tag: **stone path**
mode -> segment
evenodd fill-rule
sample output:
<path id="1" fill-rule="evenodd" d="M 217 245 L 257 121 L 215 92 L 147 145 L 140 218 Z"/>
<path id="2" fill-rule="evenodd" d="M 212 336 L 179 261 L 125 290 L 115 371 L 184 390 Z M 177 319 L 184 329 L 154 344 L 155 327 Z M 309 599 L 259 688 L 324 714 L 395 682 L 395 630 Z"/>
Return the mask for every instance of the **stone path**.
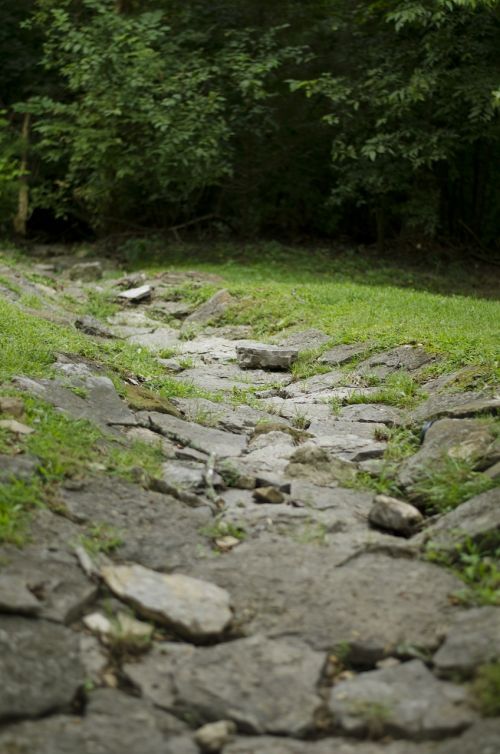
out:
<path id="1" fill-rule="evenodd" d="M 494 754 L 500 750 L 500 718 L 482 718 L 469 683 L 480 666 L 500 660 L 500 607 L 466 607 L 456 596 L 465 586 L 455 574 L 423 557 L 428 540 L 451 552 L 457 543 L 498 535 L 500 527 L 500 488 L 494 487 L 441 516 L 427 516 L 418 483 L 454 459 L 466 459 L 493 478 L 499 477 L 498 397 L 491 392 L 450 392 L 451 376 L 428 382 L 429 398 L 411 412 L 368 401 L 377 389 L 366 382 L 366 374 L 384 379 L 401 369 L 416 376 L 436 358 L 413 344 L 374 354 L 372 343 L 331 347 L 329 336 L 317 331 L 283 334 L 273 345 L 256 342 L 247 327 L 213 326 L 233 300 L 224 289 L 196 310 L 176 295 L 180 282 L 206 283 L 203 274 L 166 272 L 149 280 L 144 274 L 100 281 L 101 264 L 59 257 L 39 265 L 38 271 L 59 280 L 60 289 L 29 282 L 8 267 L 1 271 L 44 304 L 37 315 L 68 322 L 96 338 L 123 338 L 155 353 L 169 375 L 217 395 L 177 399 L 148 409 L 120 398 L 111 380 L 95 365 L 62 353 L 49 380 L 18 375 L 15 387 L 49 402 L 71 417 L 89 419 L 115 438 L 140 439 L 163 449 L 162 475 L 132 484 L 98 472 L 68 480 L 58 489 L 56 510 L 38 509 L 32 516 L 30 542 L 22 549 L 0 545 L 0 752 L 22 754 L 187 754 L 202 751 L 236 754 Z M 377 496 L 352 484 L 359 472 L 380 474 L 390 427 L 412 427 L 422 432 L 422 446 L 392 469 L 403 499 Z M 61 306 L 61 289 L 81 302 L 95 289 L 120 295 L 122 309 L 105 323 L 76 315 Z M 120 532 L 113 555 L 90 554 L 77 544 L 89 523 Z M 330 371 L 294 382 L 290 368 L 299 354 L 312 347 L 324 347 L 319 361 Z M 3 456 L 0 478 L 29 478 L 37 473 L 37 458 Z M 342 405 L 352 395 L 365 395 L 365 403 Z M 242 391 L 251 396 L 250 406 L 233 401 Z M 8 286 L 0 292 L 24 305 Z"/>

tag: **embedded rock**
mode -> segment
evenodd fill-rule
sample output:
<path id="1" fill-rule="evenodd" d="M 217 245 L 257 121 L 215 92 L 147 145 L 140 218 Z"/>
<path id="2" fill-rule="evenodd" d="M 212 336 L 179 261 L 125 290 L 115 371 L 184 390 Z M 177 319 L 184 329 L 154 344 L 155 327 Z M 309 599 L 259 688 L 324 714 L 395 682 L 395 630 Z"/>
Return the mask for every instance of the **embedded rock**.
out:
<path id="1" fill-rule="evenodd" d="M 149 285 L 143 285 L 138 287 L 126 290 L 118 294 L 117 298 L 121 301 L 129 303 L 138 303 L 152 298 L 153 288 Z"/>
<path id="2" fill-rule="evenodd" d="M 426 433 L 424 442 L 420 450 L 401 465 L 398 476 L 398 483 L 412 495 L 419 495 L 414 488 L 431 473 L 446 469 L 447 464 L 450 460 L 465 461 L 474 464 L 482 463 L 483 459 L 487 458 L 495 438 L 492 429 L 479 420 L 471 419 L 441 419 L 432 424 Z"/>
<path id="3" fill-rule="evenodd" d="M 338 345 L 323 353 L 319 359 L 319 363 L 334 366 L 339 366 L 348 363 L 358 357 L 370 350 L 371 346 L 369 343 L 360 344 Z"/>
<path id="4" fill-rule="evenodd" d="M 23 615 L 35 615 L 40 612 L 41 604 L 39 600 L 30 590 L 26 584 L 26 580 L 16 574 L 6 574 L 3 570 L 0 579 L 0 613 L 11 613 Z"/>
<path id="5" fill-rule="evenodd" d="M 216 754 L 222 750 L 224 746 L 233 739 L 236 728 L 235 724 L 231 721 L 225 720 L 215 722 L 206 724 L 197 730 L 194 737 L 196 742 L 203 752 L 212 753 Z"/>
<path id="6" fill-rule="evenodd" d="M 452 418 L 466 418 L 473 417 L 480 414 L 497 413 L 500 408 L 500 399 L 496 397 L 488 398 L 476 392 L 467 392 L 463 393 L 441 394 L 432 395 L 415 409 L 411 414 L 412 421 L 417 423 L 445 417 Z"/>
<path id="7" fill-rule="evenodd" d="M 369 514 L 369 520 L 372 525 L 407 536 L 411 535 L 424 519 L 420 511 L 413 506 L 403 501 L 384 495 L 377 495 Z"/>
<path id="8" fill-rule="evenodd" d="M 327 334 L 315 328 L 310 329 L 305 331 L 293 333 L 279 343 L 280 347 L 288 349 L 297 349 L 300 354 L 319 348 L 329 342 L 332 339 Z"/>
<path id="9" fill-rule="evenodd" d="M 121 599 L 135 607 L 142 614 L 177 631 L 182 635 L 195 640 L 201 640 L 220 635 L 228 626 L 232 618 L 229 593 L 211 583 L 179 574 L 168 575 L 155 572 L 138 565 L 130 566 L 107 566 L 102 569 L 102 577 L 110 589 Z"/>
<path id="10" fill-rule="evenodd" d="M 69 707 L 78 689 L 84 681 L 84 674 L 79 655 L 78 635 L 65 627 L 44 621 L 12 616 L 0 616 L 0 676 L 2 680 L 0 687 L 0 720 L 24 717 L 33 717 Z"/>
<path id="11" fill-rule="evenodd" d="M 206 324 L 210 321 L 218 318 L 224 314 L 234 301 L 234 299 L 226 289 L 223 289 L 214 294 L 210 299 L 200 306 L 183 321 L 188 324 Z"/>
<path id="12" fill-rule="evenodd" d="M 431 542 L 436 549 L 453 551 L 457 545 L 469 540 L 474 541 L 479 541 L 483 538 L 500 530 L 500 488 L 496 487 L 473 498 L 461 504 L 453 510 L 443 515 L 420 534 L 418 538 L 418 543 Z"/>
<path id="13" fill-rule="evenodd" d="M 299 353 L 298 349 L 287 349 L 276 346 L 254 344 L 256 345 L 246 346 L 241 345 L 237 347 L 237 358 L 239 366 L 244 369 L 289 370 L 298 357 Z"/>
<path id="14" fill-rule="evenodd" d="M 221 458 L 226 457 L 239 456 L 247 445 L 246 437 L 199 425 L 193 422 L 188 422 L 170 415 L 161 414 L 157 412 L 146 413 L 142 412 L 136 416 L 140 423 L 184 445 L 190 446 L 207 454 L 214 453 Z"/>
<path id="15" fill-rule="evenodd" d="M 403 345 L 385 352 L 379 353 L 372 356 L 359 364 L 356 370 L 359 374 L 372 374 L 377 376 L 383 378 L 394 372 L 401 370 L 414 371 L 436 359 L 434 355 L 428 353 L 422 347 L 409 345 Z"/>
<path id="16" fill-rule="evenodd" d="M 462 732 L 475 721 L 476 715 L 467 705 L 467 689 L 452 683 L 438 681 L 419 659 L 397 666 L 368 672 L 339 683 L 332 689 L 329 705 L 336 725 L 344 734 L 360 736 L 367 735 L 373 738 L 381 738 L 386 735 L 417 740 L 439 739 Z"/>
<path id="17" fill-rule="evenodd" d="M 92 282 L 99 280 L 103 277 L 103 271 L 102 264 L 97 261 L 92 262 L 83 262 L 74 264 L 69 270 L 69 278 L 72 280 L 77 280 L 83 282 Z"/>
<path id="18" fill-rule="evenodd" d="M 339 418 L 344 421 L 378 423 L 384 424 L 391 427 L 396 426 L 402 426 L 405 422 L 405 416 L 404 412 L 394 407 L 381 404 L 370 404 L 354 404 L 343 407 L 340 412 Z"/>
<path id="19" fill-rule="evenodd" d="M 89 315 L 86 315 L 75 319 L 75 327 L 88 335 L 106 338 L 114 337 L 110 330 L 101 323 L 99 319 Z"/>
<path id="20" fill-rule="evenodd" d="M 471 677 L 480 665 L 496 662 L 500 660 L 500 608 L 491 606 L 487 606 L 468 610 L 457 614 L 448 632 L 445 640 L 433 659 L 434 665 L 439 675 Z"/>
<path id="21" fill-rule="evenodd" d="M 140 688 L 143 694 L 157 705 L 168 710 L 175 709 L 193 716 L 199 723 L 223 720 L 233 721 L 240 730 L 255 733 L 267 732 L 293 736 L 301 735 L 313 728 L 314 713 L 321 703 L 316 690 L 324 663 L 324 655 L 300 644 L 270 640 L 262 636 L 254 636 L 210 647 L 195 648 L 180 644 L 166 643 L 156 646 L 141 663 L 125 665 L 125 672 L 129 679 Z"/>
<path id="22" fill-rule="evenodd" d="M 28 455 L 9 456 L 0 454 L 0 483 L 3 484 L 13 480 L 18 480 L 26 482 L 30 481 L 37 471 L 40 462 L 35 457 Z"/>

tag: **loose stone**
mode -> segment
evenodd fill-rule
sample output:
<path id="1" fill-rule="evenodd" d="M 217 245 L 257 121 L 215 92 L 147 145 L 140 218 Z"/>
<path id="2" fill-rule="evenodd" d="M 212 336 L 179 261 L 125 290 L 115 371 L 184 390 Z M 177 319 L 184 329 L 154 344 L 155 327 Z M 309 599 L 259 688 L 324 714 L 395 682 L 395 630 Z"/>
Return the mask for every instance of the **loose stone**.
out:
<path id="1" fill-rule="evenodd" d="M 259 503 L 282 504 L 285 500 L 285 496 L 280 490 L 275 487 L 271 486 L 261 487 L 254 489 L 253 496 L 256 502 Z"/>
<path id="2" fill-rule="evenodd" d="M 374 504 L 369 514 L 369 521 L 375 526 L 407 536 L 411 535 L 415 530 L 424 520 L 422 514 L 412 505 L 394 498 L 383 495 L 377 495 L 374 500 Z"/>
<path id="3" fill-rule="evenodd" d="M 171 628 L 190 639 L 201 640 L 220 635 L 228 626 L 231 621 L 230 597 L 228 592 L 211 583 L 179 574 L 168 575 L 155 572 L 138 565 L 130 566 L 109 566 L 102 569 L 102 577 L 110 589 L 120 598 L 132 605 L 143 615 Z"/>
<path id="4" fill-rule="evenodd" d="M 117 298 L 120 300 L 132 303 L 137 303 L 142 301 L 151 299 L 152 295 L 153 289 L 150 285 L 144 285 L 139 287 L 130 289 L 122 292 L 118 294 Z"/>
<path id="5" fill-rule="evenodd" d="M 244 369 L 289 370 L 298 357 L 299 353 L 298 349 L 286 349 L 275 346 L 263 345 L 257 345 L 250 346 L 237 346 L 237 358 L 239 366 Z"/>
<path id="6" fill-rule="evenodd" d="M 236 726 L 231 720 L 222 720 L 212 723 L 208 723 L 197 730 L 194 737 L 196 742 L 203 752 L 210 754 L 216 754 L 221 751 L 223 747 L 231 741 L 236 731 Z"/>

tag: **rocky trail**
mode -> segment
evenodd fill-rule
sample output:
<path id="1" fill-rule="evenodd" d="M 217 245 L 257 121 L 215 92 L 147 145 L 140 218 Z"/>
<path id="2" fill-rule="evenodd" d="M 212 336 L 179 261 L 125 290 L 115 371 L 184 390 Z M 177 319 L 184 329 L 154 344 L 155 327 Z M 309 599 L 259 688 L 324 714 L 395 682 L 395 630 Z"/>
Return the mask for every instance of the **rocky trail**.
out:
<path id="1" fill-rule="evenodd" d="M 102 432 L 103 444 L 131 446 L 138 441 L 162 455 L 158 473 L 150 474 L 138 464 L 133 481 L 107 474 L 105 463 L 91 462 L 56 485 L 53 505 L 34 508 L 25 545 L 0 544 L 0 754 L 368 754 L 495 754 L 500 751 L 500 717 L 487 717 L 476 696 L 478 669 L 500 661 L 500 606 L 462 597 L 468 586 L 451 565 L 462 547 L 499 539 L 500 503 L 499 396 L 487 386 L 459 389 L 464 371 L 421 378 L 438 357 L 414 343 L 381 352 L 371 342 L 334 346 L 332 337 L 317 330 L 279 333 L 271 343 L 257 340 L 248 326 L 220 323 L 232 300 L 222 281 L 203 273 L 170 272 L 102 277 L 103 263 L 60 256 L 36 260 L 29 270 L 40 278 L 33 280 L 22 266 L 1 268 L 0 295 L 33 316 L 75 328 L 98 344 L 119 339 L 152 353 L 166 373 L 187 389 L 167 401 L 136 374 L 121 375 L 123 390 L 97 361 L 60 351 L 50 376 L 15 375 L 12 395 L 0 397 L 0 427 L 17 436 L 38 430 L 24 422 L 19 395 L 44 401 L 74 420 L 88 419 Z M 483 490 L 447 511 L 426 504 L 426 483 L 444 475 L 453 461 L 470 463 L 485 483 Z M 396 372 L 419 379 L 424 399 L 405 409 L 380 400 L 381 392 Z M 38 458 L 27 451 L 0 455 L 0 482 L 26 481 L 40 474 Z M 69 301 L 84 303 L 97 292 L 119 305 L 106 320 L 75 312 Z M 198 307 L 180 295 L 178 287 L 208 283 L 221 289 Z M 319 373 L 296 380 L 292 364 L 316 348 Z M 400 458 L 390 454 L 397 433 L 414 433 L 412 450 Z M 388 476 L 392 485 L 381 495 L 374 484 Z M 84 546 L 90 530 L 98 546 Z M 429 558 L 429 544 L 441 557 Z"/>

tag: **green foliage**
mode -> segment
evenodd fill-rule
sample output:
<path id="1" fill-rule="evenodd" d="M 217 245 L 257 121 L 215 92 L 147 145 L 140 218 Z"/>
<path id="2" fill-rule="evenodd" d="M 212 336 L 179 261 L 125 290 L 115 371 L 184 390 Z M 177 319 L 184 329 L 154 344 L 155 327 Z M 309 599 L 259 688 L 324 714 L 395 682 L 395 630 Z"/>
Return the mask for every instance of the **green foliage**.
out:
<path id="1" fill-rule="evenodd" d="M 498 533 L 494 531 L 492 534 L 474 539 L 469 539 L 458 543 L 450 550 L 442 550 L 431 542 L 427 545 L 426 558 L 431 561 L 452 569 L 465 583 L 467 588 L 454 596 L 463 604 L 472 605 L 500 605 L 500 543 Z"/>
<path id="2" fill-rule="evenodd" d="M 482 473 L 474 471 L 474 464 L 463 460 L 448 457 L 444 458 L 444 463 L 438 470 L 428 469 L 424 477 L 413 488 L 414 493 L 423 500 L 427 510 L 431 512 L 447 512 L 466 500 L 492 488 L 498 483 Z"/>
<path id="3" fill-rule="evenodd" d="M 410 374 L 401 371 L 397 371 L 387 377 L 384 384 L 374 393 L 365 394 L 355 393 L 351 396 L 347 398 L 345 402 L 349 404 L 380 403 L 391 405 L 402 408 L 406 408 L 413 407 L 418 400 L 425 397 L 419 389 L 418 385 Z"/>
<path id="4" fill-rule="evenodd" d="M 43 495 L 40 483 L 37 479 L 27 482 L 17 479 L 10 482 L 0 484 L 0 543 L 6 542 L 21 546 L 26 541 L 26 529 L 28 521 L 29 512 L 34 508 L 41 505 L 43 501 Z"/>
<path id="5" fill-rule="evenodd" d="M 96 523 L 87 529 L 85 534 L 81 536 L 80 543 L 90 555 L 96 555 L 100 553 L 109 554 L 113 552 L 123 544 L 123 539 L 119 531 L 113 526 L 103 523 Z"/>
<path id="6" fill-rule="evenodd" d="M 472 687 L 473 696 L 482 715 L 486 717 L 495 717 L 500 715 L 500 663 L 498 662 L 480 667 Z"/>

